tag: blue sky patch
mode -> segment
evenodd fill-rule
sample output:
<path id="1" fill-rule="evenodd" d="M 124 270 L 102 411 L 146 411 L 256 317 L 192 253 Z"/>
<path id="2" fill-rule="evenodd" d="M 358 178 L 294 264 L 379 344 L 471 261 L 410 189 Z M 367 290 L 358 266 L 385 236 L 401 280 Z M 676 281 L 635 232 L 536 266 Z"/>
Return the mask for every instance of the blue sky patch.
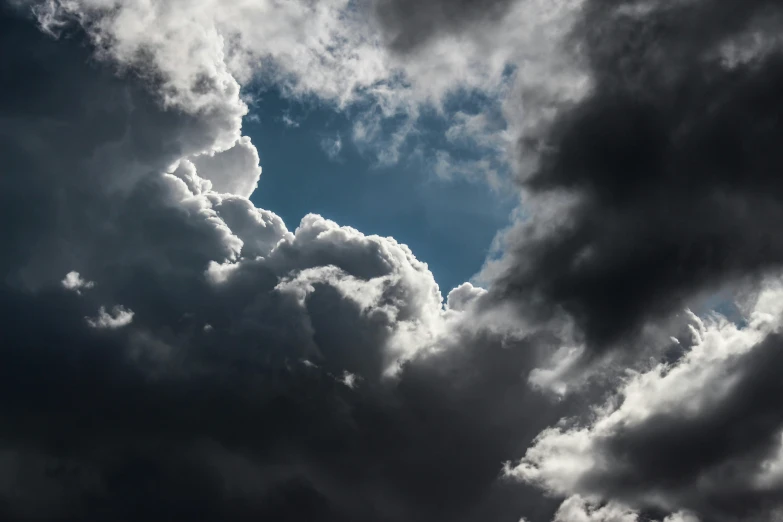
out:
<path id="1" fill-rule="evenodd" d="M 403 146 L 398 163 L 382 166 L 372 152 L 360 150 L 352 139 L 352 122 L 349 115 L 313 103 L 287 100 L 274 91 L 266 91 L 257 97 L 244 124 L 244 132 L 258 145 L 263 172 L 256 191 L 251 198 L 256 205 L 273 211 L 282 217 L 290 229 L 295 228 L 303 216 L 312 212 L 370 234 L 391 236 L 410 247 L 418 258 L 428 264 L 444 294 L 473 275 L 481 268 L 495 234 L 508 223 L 508 216 L 515 202 L 514 198 L 491 188 L 479 174 L 473 180 L 460 175 L 444 180 L 435 175 L 431 161 L 415 152 L 427 146 L 434 148 L 446 147 L 443 136 L 447 128 L 442 119 L 432 116 L 421 118 L 414 144 Z M 458 157 L 473 157 L 477 152 L 466 149 L 449 152 Z M 397 128 L 392 120 L 381 130 L 387 136 Z M 465 111 L 478 102 L 468 99 Z"/>

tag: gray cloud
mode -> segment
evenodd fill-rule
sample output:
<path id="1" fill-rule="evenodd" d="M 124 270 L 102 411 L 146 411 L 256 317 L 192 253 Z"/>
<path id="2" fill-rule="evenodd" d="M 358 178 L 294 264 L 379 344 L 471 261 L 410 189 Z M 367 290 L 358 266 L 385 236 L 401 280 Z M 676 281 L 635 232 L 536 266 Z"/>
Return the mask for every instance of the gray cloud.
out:
<path id="1" fill-rule="evenodd" d="M 405 246 L 308 215 L 292 234 L 275 214 L 256 208 L 243 196 L 213 192 L 192 159 L 225 139 L 225 127 L 209 113 L 162 107 L 128 71 L 119 76 L 108 64 L 95 64 L 79 30 L 67 27 L 56 41 L 4 7 L 0 21 L 0 45 L 13 51 L 0 57 L 0 115 L 0 147 L 6 160 L 0 182 L 2 256 L 0 377 L 2 426 L 0 430 L 0 518 L 7 520 L 149 520 L 153 519 L 232 520 L 518 520 L 520 515 L 547 521 L 557 506 L 532 488 L 508 483 L 501 477 L 501 462 L 522 456 L 527 440 L 570 408 L 569 400 L 553 405 L 527 387 L 525 377 L 542 356 L 541 343 L 520 333 L 472 323 L 470 303 L 481 294 L 464 288 L 450 299 L 455 309 L 443 310 L 434 277 Z M 63 274 L 71 274 L 72 287 L 96 283 L 80 295 L 63 286 Z M 347 372 L 357 377 L 353 389 L 339 381 Z M 132 309 L 132 320 L 117 324 Z"/>
<path id="2" fill-rule="evenodd" d="M 5 161 L 0 179 L 0 269 L 0 336 L 0 518 L 11 520 L 203 519 L 454 521 L 693 520 L 689 510 L 710 520 L 773 519 L 783 481 L 777 408 L 780 299 L 772 287 L 745 317 L 742 328 L 725 323 L 685 325 L 671 315 L 699 293 L 734 280 L 759 279 L 782 261 L 775 225 L 779 216 L 777 96 L 779 7 L 761 0 L 735 5 L 704 2 L 586 2 L 568 42 L 595 82 L 586 98 L 560 107 L 545 143 L 523 142 L 540 153 L 538 171 L 524 183 L 527 219 L 506 236 L 510 248 L 488 293 L 466 284 L 449 293 L 445 309 L 432 275 L 405 246 L 308 215 L 292 233 L 274 213 L 256 207 L 246 198 L 260 175 L 255 147 L 241 136 L 239 87 L 212 46 L 207 59 L 179 64 L 180 40 L 169 42 L 148 71 L 136 55 L 139 34 L 95 60 L 92 50 L 98 30 L 91 43 L 73 23 L 49 27 L 56 40 L 4 6 L 0 26 L 0 66 L 0 152 Z M 511 1 L 416 4 L 389 0 L 375 11 L 395 52 L 423 51 L 431 36 L 481 30 L 507 15 Z M 579 353 L 606 353 L 587 369 L 578 363 Z M 162 25 L 190 35 L 177 17 L 168 13 Z M 621 357 L 610 350 L 621 342 L 634 343 Z M 195 69 L 217 63 L 212 77 Z"/>
<path id="3" fill-rule="evenodd" d="M 575 55 L 589 68 L 593 83 L 590 94 L 578 102 L 561 106 L 543 141 L 519 143 L 523 153 L 538 153 L 538 170 L 520 182 L 525 190 L 526 216 L 505 237 L 508 255 L 492 268 L 498 276 L 489 292 L 493 302 L 516 302 L 525 322 L 547 324 L 553 319 L 573 322 L 592 362 L 618 357 L 632 369 L 590 413 L 563 420 L 540 434 L 524 459 L 509 472 L 554 494 L 582 499 L 588 508 L 572 510 L 573 520 L 589 520 L 607 501 L 618 509 L 611 519 L 638 520 L 646 509 L 669 514 L 682 509 L 711 521 L 778 520 L 781 506 L 779 393 L 775 380 L 780 368 L 779 295 L 766 277 L 779 273 L 783 252 L 778 230 L 783 198 L 778 173 L 782 164 L 779 85 L 783 64 L 779 36 L 783 14 L 779 3 L 762 0 L 735 4 L 705 0 L 682 2 L 587 1 L 569 40 Z M 732 301 L 728 288 L 761 288 L 766 301 L 734 317 L 739 327 L 722 320 L 693 326 L 694 341 L 686 340 L 652 368 L 639 366 L 648 353 L 644 333 L 678 319 L 674 314 L 714 292 Z"/>
<path id="4" fill-rule="evenodd" d="M 645 324 L 681 308 L 698 292 L 775 268 L 783 261 L 783 249 L 775 223 L 781 219 L 781 187 L 776 173 L 783 164 L 778 145 L 783 131 L 779 124 L 780 100 L 776 87 L 783 69 L 776 36 L 783 13 L 775 2 L 757 1 L 732 4 L 704 0 L 692 2 L 587 2 L 570 38 L 574 48 L 591 70 L 594 84 L 587 98 L 560 111 L 545 141 L 535 146 L 542 152 L 538 171 L 523 182 L 531 197 L 565 201 L 556 212 L 549 204 L 540 216 L 532 205 L 530 218 L 507 237 L 511 258 L 495 289 L 500 297 L 518 297 L 532 313 L 544 316 L 564 310 L 576 320 L 593 351 L 602 351 L 640 330 Z"/>
<path id="5" fill-rule="evenodd" d="M 693 316 L 694 346 L 680 359 L 631 376 L 589 421 L 570 421 L 543 432 L 512 473 L 555 492 L 621 501 L 631 506 L 672 511 L 683 508 L 712 520 L 777 520 L 783 476 L 781 464 L 783 421 L 779 414 L 777 374 L 780 368 L 780 282 L 771 285 L 761 294 L 748 317 L 749 325 L 741 328 L 720 318 L 704 322 Z"/>
<path id="6" fill-rule="evenodd" d="M 506 14 L 515 0 L 428 0 L 424 1 L 408 0 L 379 0 L 374 5 L 374 11 L 391 49 L 398 52 L 407 53 L 415 50 L 425 44 L 432 38 L 442 33 L 453 34 L 480 28 L 486 22 L 495 22 Z"/>

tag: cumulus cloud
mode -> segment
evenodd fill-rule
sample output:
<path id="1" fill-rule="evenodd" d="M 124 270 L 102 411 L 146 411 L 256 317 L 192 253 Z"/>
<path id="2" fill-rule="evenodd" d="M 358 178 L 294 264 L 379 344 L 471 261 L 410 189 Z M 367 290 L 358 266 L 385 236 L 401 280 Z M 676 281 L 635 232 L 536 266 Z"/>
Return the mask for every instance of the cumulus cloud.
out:
<path id="1" fill-rule="evenodd" d="M 1 57 L 0 113 L 0 149 L 9 160 L 0 177 L 0 214 L 11 226 L 1 228 L 3 280 L 0 293 L 4 340 L 0 354 L 2 433 L 0 512 L 4 520 L 78 520 L 188 518 L 219 519 L 445 521 L 532 517 L 548 520 L 558 505 L 528 487 L 510 486 L 500 475 L 502 461 L 521 457 L 525 441 L 569 410 L 568 400 L 546 409 L 547 400 L 527 387 L 524 375 L 537 364 L 540 355 L 524 332 L 469 321 L 481 291 L 467 286 L 450 296 L 448 308 L 429 269 L 405 245 L 308 214 L 292 232 L 273 212 L 256 208 L 245 196 L 249 190 L 220 184 L 252 180 L 256 160 L 242 134 L 208 108 L 214 100 L 189 100 L 132 68 L 118 75 L 114 62 L 93 61 L 90 44 L 114 54 L 74 26 L 49 27 L 59 40 L 39 31 L 28 17 L 2 8 L 0 44 L 16 50 Z M 64 286 L 62 273 L 86 274 L 100 284 L 79 296 Z M 84 286 L 86 279 L 73 274 L 68 286 Z"/>
<path id="2" fill-rule="evenodd" d="M 478 301 L 480 297 L 486 294 L 486 290 L 482 288 L 474 286 L 472 283 L 466 282 L 450 291 L 447 297 L 446 308 L 449 310 L 462 311 Z"/>
<path id="3" fill-rule="evenodd" d="M 61 282 L 62 286 L 67 289 L 75 292 L 80 295 L 83 289 L 89 289 L 94 286 L 94 282 L 83 279 L 79 273 L 75 271 L 72 271 L 67 273 L 65 277 Z"/>
<path id="4" fill-rule="evenodd" d="M 781 510 L 783 418 L 779 411 L 781 282 L 767 275 L 779 269 L 776 90 L 779 56 L 777 3 L 761 0 L 730 6 L 706 0 L 685 2 L 509 1 L 420 2 L 412 19 L 408 1 L 178 2 L 99 0 L 15 0 L 0 12 L 0 77 L 0 151 L 6 160 L 0 182 L 0 234 L 1 390 L 0 517 L 7 520 L 208 519 L 447 521 L 613 522 L 774 520 Z M 240 128 L 247 109 L 239 90 L 253 81 L 274 84 L 288 97 L 314 96 L 341 109 L 359 107 L 353 139 L 383 145 L 380 161 L 396 161 L 425 105 L 447 119 L 446 142 L 487 152 L 486 162 L 460 163 L 448 154 L 433 152 L 444 172 L 499 171 L 496 155 L 513 157 L 522 192 L 518 223 L 501 237 L 506 253 L 486 265 L 487 290 L 465 283 L 444 296 L 428 268 L 406 245 L 309 214 L 293 229 L 248 199 L 261 175 L 258 152 Z M 720 287 L 741 317 L 677 313 Z M 448 111 L 449 95 L 478 91 L 490 98 L 493 115 Z M 393 116 L 403 121 L 389 139 L 382 130 Z"/>
<path id="5" fill-rule="evenodd" d="M 113 307 L 112 312 L 107 312 L 104 306 L 100 308 L 95 318 L 87 317 L 85 319 L 88 325 L 93 328 L 100 329 L 114 329 L 123 327 L 129 325 L 132 321 L 134 316 L 134 312 L 120 305 Z"/>
<path id="6" fill-rule="evenodd" d="M 509 470 L 510 475 L 539 484 L 553 492 L 624 500 L 637 506 L 667 510 L 684 507 L 705 515 L 711 520 L 733 520 L 748 517 L 765 521 L 783 483 L 775 471 L 783 432 L 783 420 L 777 413 L 777 370 L 780 366 L 780 325 L 783 299 L 780 281 L 771 281 L 758 297 L 747 319 L 747 326 L 741 327 L 717 315 L 704 320 L 692 314 L 692 347 L 674 363 L 660 363 L 648 371 L 630 374 L 606 403 L 597 406 L 589 423 L 567 423 L 543 431 L 521 462 Z"/>
<path id="7" fill-rule="evenodd" d="M 584 499 L 578 496 L 573 496 L 563 502 L 556 513 L 553 522 L 638 522 L 639 519 L 638 514 L 622 506 L 611 503 L 603 506 L 592 506 Z"/>
<path id="8" fill-rule="evenodd" d="M 780 217 L 780 189 L 776 174 L 781 161 L 777 146 L 781 131 L 776 118 L 779 102 L 774 86 L 781 72 L 779 53 L 750 51 L 752 58 L 727 64 L 720 54 L 728 41 L 745 47 L 743 34 L 756 33 L 762 40 L 779 29 L 779 6 L 765 1 L 745 3 L 740 8 L 706 0 L 690 2 L 586 2 L 580 20 L 569 35 L 588 65 L 593 86 L 588 95 L 571 106 L 562 106 L 543 140 L 537 168 L 523 183 L 530 199 L 547 198 L 546 209 L 531 203 L 522 222 L 505 239 L 510 254 L 497 287 L 501 298 L 516 296 L 544 317 L 564 311 L 576 320 L 589 346 L 599 352 L 636 334 L 646 325 L 688 305 L 694 294 L 773 269 L 783 261 L 776 225 Z"/>
<path id="9" fill-rule="evenodd" d="M 275 2 L 200 0 L 196 3 L 128 0 L 14 0 L 18 4 L 33 7 L 43 29 L 53 35 L 63 34 L 74 21 L 86 28 L 100 52 L 98 56 L 147 79 L 168 106 L 209 115 L 223 132 L 207 154 L 228 149 L 239 139 L 240 118 L 248 111 L 239 94 L 240 86 L 252 82 L 279 87 L 284 95 L 300 99 L 311 97 L 340 108 L 358 109 L 354 139 L 383 163 L 397 162 L 408 139 L 415 136 L 416 122 L 427 107 L 449 122 L 452 116 L 445 106 L 449 99 L 476 92 L 499 98 L 510 133 L 487 128 L 478 141 L 490 138 L 502 144 L 495 160 L 507 165 L 507 160 L 517 156 L 513 144 L 520 135 L 537 136 L 555 105 L 584 94 L 584 75 L 560 44 L 573 24 L 583 0 L 511 0 L 461 1 L 456 4 L 435 0 L 414 3 L 397 0 L 357 2 L 346 0 Z M 382 124 L 394 127 L 389 140 L 378 140 L 367 128 Z M 425 46 L 428 52 L 412 52 Z"/>
<path id="10" fill-rule="evenodd" d="M 211 182 L 212 188 L 215 192 L 233 194 L 247 198 L 255 189 L 262 171 L 259 165 L 259 156 L 257 150 L 248 137 L 242 137 L 230 148 L 223 151 L 212 151 L 208 153 L 197 155 L 190 159 L 196 168 L 200 177 Z"/>
<path id="11" fill-rule="evenodd" d="M 350 389 L 354 389 L 358 384 L 360 377 L 356 376 L 356 375 L 349 372 L 344 372 L 342 376 L 338 380 L 343 384 Z"/>
<path id="12" fill-rule="evenodd" d="M 642 520 L 649 520 L 655 522 L 651 519 L 642 519 L 639 513 L 619 504 L 611 502 L 600 506 L 592 505 L 582 497 L 577 495 L 568 498 L 561 505 L 555 515 L 553 522 L 638 522 Z M 663 522 L 699 522 L 698 518 L 688 512 L 678 512 L 664 517 Z"/>

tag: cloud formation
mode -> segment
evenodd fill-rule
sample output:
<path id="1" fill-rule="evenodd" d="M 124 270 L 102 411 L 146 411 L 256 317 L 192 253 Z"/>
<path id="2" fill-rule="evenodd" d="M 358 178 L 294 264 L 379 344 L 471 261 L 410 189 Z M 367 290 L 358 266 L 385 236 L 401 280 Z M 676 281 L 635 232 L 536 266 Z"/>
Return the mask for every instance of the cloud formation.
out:
<path id="1" fill-rule="evenodd" d="M 486 20 L 494 22 L 506 15 L 514 0 L 461 0 L 454 2 L 435 0 L 416 2 L 409 0 L 381 0 L 375 6 L 377 16 L 383 28 L 390 47 L 397 52 L 409 52 L 422 45 L 442 32 L 451 33 L 463 33 Z"/>
<path id="2" fill-rule="evenodd" d="M 414 3 L 399 0 L 255 1 L 221 2 L 217 0 L 180 1 L 100 0 L 12 0 L 34 10 L 44 30 L 57 36 L 74 20 L 84 26 L 98 50 L 97 57 L 146 78 L 166 105 L 192 112 L 210 113 L 226 131 L 214 148 L 225 151 L 238 139 L 239 119 L 247 110 L 238 95 L 240 86 L 254 83 L 277 88 L 286 96 L 298 99 L 316 98 L 323 103 L 356 112 L 353 139 L 383 163 L 396 162 L 415 137 L 414 126 L 422 114 L 434 114 L 448 122 L 454 115 L 446 106 L 451 99 L 474 93 L 491 96 L 495 102 L 481 111 L 501 111 L 509 129 L 487 129 L 477 140 L 493 139 L 500 145 L 494 154 L 506 171 L 516 168 L 514 142 L 518 135 L 538 135 L 555 104 L 584 94 L 584 77 L 558 43 L 572 26 L 583 0 L 503 0 L 446 2 L 432 0 Z M 378 140 L 379 128 L 393 127 L 393 139 Z M 426 43 L 427 52 L 400 52 L 395 41 L 412 50 Z"/>
<path id="3" fill-rule="evenodd" d="M 100 329 L 114 329 L 129 325 L 132 321 L 134 315 L 133 311 L 129 310 L 119 304 L 113 308 L 111 312 L 107 312 L 104 306 L 100 308 L 95 318 L 87 317 L 84 319 L 90 327 Z"/>
<path id="4" fill-rule="evenodd" d="M 73 291 L 80 295 L 83 289 L 89 289 L 94 286 L 94 282 L 84 280 L 77 271 L 72 271 L 67 273 L 65 277 L 61 282 L 63 288 Z"/>
<path id="5" fill-rule="evenodd" d="M 589 95 L 574 105 L 562 108 L 540 146 L 539 168 L 523 182 L 531 197 L 547 203 L 530 202 L 526 221 L 508 236 L 508 248 L 515 252 L 502 272 L 502 297 L 517 296 L 545 315 L 565 311 L 576 320 L 588 344 L 598 352 L 640 331 L 646 323 L 683 308 L 696 293 L 777 268 L 783 260 L 783 250 L 775 224 L 780 220 L 780 152 L 779 98 L 775 87 L 783 69 L 775 37 L 783 13 L 774 2 L 756 1 L 735 5 L 704 0 L 689 2 L 588 2 L 570 37 L 590 69 L 593 86 Z"/>
<path id="6" fill-rule="evenodd" d="M 16 50 L 0 58 L 1 87 L 0 149 L 9 160 L 0 177 L 0 207 L 8 226 L 1 230 L 3 281 L 0 291 L 3 341 L 0 351 L 0 411 L 6 420 L 1 429 L 0 513 L 3 520 L 146 520 L 172 518 L 216 520 L 481 520 L 534 515 L 546 520 L 557 507 L 532 488 L 508 485 L 501 472 L 502 461 L 523 456 L 524 442 L 568 410 L 568 401 L 544 410 L 547 399 L 528 389 L 523 375 L 540 359 L 539 347 L 522 330 L 470 320 L 483 293 L 467 285 L 449 294 L 446 307 L 432 275 L 405 245 L 309 215 L 292 232 L 271 212 L 255 207 L 233 183 L 241 171 L 246 182 L 258 176 L 252 146 L 217 112 L 162 100 L 144 77 L 92 58 L 83 32 L 74 24 L 59 27 L 59 40 L 39 30 L 25 12 L 2 7 L 0 45 Z"/>
<path id="7" fill-rule="evenodd" d="M 779 6 L 763 0 L 731 5 L 710 1 L 552 1 L 416 2 L 389 0 L 358 6 L 352 2 L 183 2 L 13 0 L 0 10 L 0 81 L 0 209 L 2 342 L 0 346 L 0 518 L 7 520 L 238 520 L 623 522 L 772 521 L 779 517 L 783 478 L 779 374 L 781 309 L 778 161 Z M 382 119 L 403 113 L 409 130 L 424 103 L 442 111 L 451 92 L 481 90 L 504 122 L 496 127 L 485 114 L 452 114 L 445 139 L 515 156 L 521 192 L 520 222 L 503 236 L 506 252 L 487 264 L 487 290 L 466 282 L 444 296 L 426 265 L 396 239 L 365 234 L 310 213 L 291 231 L 279 217 L 248 200 L 261 174 L 258 152 L 241 128 L 248 109 L 240 88 L 252 81 L 269 82 L 289 96 L 315 96 L 339 108 L 370 102 L 371 110 L 358 113 L 355 133 L 374 141 Z M 735 305 L 737 318 L 682 312 L 720 288 Z M 434 154 L 445 170 L 460 172 L 451 155 Z M 399 154 L 400 133 L 387 157 Z"/>
<path id="8" fill-rule="evenodd" d="M 577 356 L 611 386 L 593 397 L 594 406 L 541 432 L 522 460 L 507 469 L 509 475 L 569 499 L 556 516 L 568 520 L 638 520 L 648 511 L 719 521 L 779 519 L 781 490 L 777 475 L 781 432 L 776 377 L 779 370 L 781 299 L 778 276 L 782 259 L 776 224 L 780 220 L 781 195 L 776 173 L 780 168 L 777 82 L 782 64 L 778 37 L 782 12 L 778 3 L 762 1 L 732 5 L 704 0 L 689 2 L 587 2 L 569 38 L 588 66 L 592 80 L 590 94 L 575 103 L 562 105 L 538 146 L 537 168 L 521 179 L 525 204 L 520 221 L 504 238 L 508 255 L 487 267 L 495 279 L 489 294 L 498 302 L 515 301 L 524 321 L 569 329 L 582 347 Z M 690 334 L 674 333 L 674 346 L 657 352 L 648 348 L 650 330 L 659 340 L 678 329 L 686 305 L 702 306 L 716 295 L 740 307 L 731 320 L 718 314 L 705 318 L 689 314 Z M 531 383 L 559 384 L 562 367 L 572 386 L 575 374 L 565 355 L 563 365 L 531 373 Z M 629 366 L 626 375 L 606 363 L 608 358 Z M 522 139 L 521 151 L 531 146 Z"/>
<path id="9" fill-rule="evenodd" d="M 631 374 L 607 402 L 597 408 L 590 422 L 554 427 L 542 432 L 523 460 L 508 472 L 522 479 L 540 484 L 553 492 L 623 500 L 637 506 L 667 510 L 684 507 L 704 515 L 709 520 L 767 519 L 770 509 L 777 505 L 781 487 L 780 462 L 783 419 L 779 414 L 777 374 L 780 366 L 781 282 L 770 282 L 767 289 L 759 295 L 748 317 L 748 326 L 739 327 L 719 315 L 705 321 L 692 315 L 692 348 L 675 363 L 660 363 L 648 371 Z"/>

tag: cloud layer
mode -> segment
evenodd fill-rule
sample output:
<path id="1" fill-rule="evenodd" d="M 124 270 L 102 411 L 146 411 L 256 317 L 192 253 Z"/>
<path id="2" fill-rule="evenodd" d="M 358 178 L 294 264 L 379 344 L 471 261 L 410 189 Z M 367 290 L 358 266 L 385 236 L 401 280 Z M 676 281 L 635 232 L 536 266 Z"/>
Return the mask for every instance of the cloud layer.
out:
<path id="1" fill-rule="evenodd" d="M 779 6 L 760 0 L 734 5 L 710 1 L 489 1 L 271 2 L 14 1 L 0 9 L 0 95 L 0 205 L 2 256 L 0 371 L 0 518 L 7 520 L 304 520 L 604 522 L 777 520 L 783 485 L 779 371 L 781 335 L 778 151 Z M 501 236 L 502 255 L 486 264 L 486 290 L 465 282 L 444 296 L 426 265 L 394 238 L 375 237 L 311 214 L 290 231 L 279 217 L 248 200 L 261 174 L 258 151 L 241 129 L 248 108 L 241 88 L 253 82 L 273 84 L 288 96 L 312 96 L 340 110 L 358 106 L 354 139 L 378 140 L 381 120 L 402 113 L 408 131 L 425 105 L 443 113 L 453 92 L 481 91 L 504 122 L 495 127 L 487 114 L 452 113 L 445 139 L 502 152 L 514 161 L 522 202 L 515 224 Z M 436 152 L 438 163 L 459 172 L 452 157 Z M 707 310 L 731 303 L 731 319 Z M 474 163 L 497 170 L 497 157 Z"/>
<path id="2" fill-rule="evenodd" d="M 450 295 L 446 307 L 431 273 L 404 245 L 309 215 L 291 232 L 274 213 L 254 207 L 236 173 L 244 171 L 248 183 L 258 176 L 253 148 L 228 121 L 236 115 L 161 101 L 143 77 L 94 59 L 78 25 L 61 26 L 59 40 L 40 31 L 26 14 L 4 8 L 0 31 L 3 47 L 17 49 L 0 60 L 3 78 L 1 149 L 9 160 L 2 177 L 3 232 L 2 342 L 2 471 L 0 510 L 5 520 L 131 520 L 173 518 L 236 520 L 267 518 L 278 520 L 483 520 L 534 511 L 548 516 L 556 508 L 531 489 L 508 485 L 501 472 L 504 459 L 523 456 L 521 443 L 556 418 L 557 407 L 540 418 L 530 416 L 546 400 L 527 388 L 522 374 L 537 363 L 537 351 L 522 331 L 468 320 L 482 292 L 465 285 Z"/>
<path id="3" fill-rule="evenodd" d="M 588 343 L 599 350 L 639 331 L 648 320 L 659 319 L 684 306 L 695 293 L 716 285 L 776 268 L 783 260 L 776 225 L 780 218 L 780 188 L 776 172 L 780 169 L 777 81 L 782 70 L 774 34 L 779 29 L 780 9 L 770 2 L 749 2 L 739 6 L 707 1 L 688 2 L 591 2 L 584 7 L 583 18 L 570 35 L 589 65 L 594 84 L 589 97 L 559 113 L 546 139 L 539 169 L 524 184 L 533 195 L 548 198 L 538 217 L 535 203 L 530 205 L 530 218 L 509 236 L 509 249 L 517 251 L 503 275 L 502 291 L 572 315 L 584 332 Z"/>

